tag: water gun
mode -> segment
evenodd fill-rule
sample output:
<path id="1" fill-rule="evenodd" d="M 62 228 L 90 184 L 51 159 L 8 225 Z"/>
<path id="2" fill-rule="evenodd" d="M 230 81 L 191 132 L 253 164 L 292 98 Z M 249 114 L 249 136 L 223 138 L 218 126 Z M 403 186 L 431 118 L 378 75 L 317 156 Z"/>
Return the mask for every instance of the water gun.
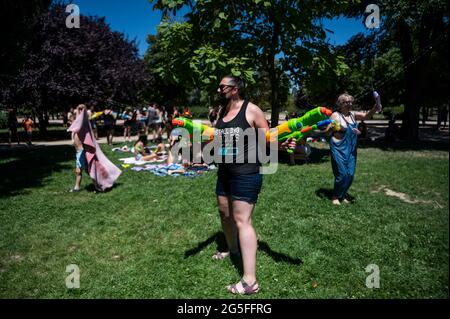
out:
<path id="1" fill-rule="evenodd" d="M 91 120 L 95 120 L 99 118 L 99 117 L 103 115 L 103 111 L 99 111 L 101 112 L 96 112 L 92 115 Z"/>
<path id="2" fill-rule="evenodd" d="M 315 124 L 321 121 L 328 119 L 332 115 L 332 111 L 324 107 L 318 107 L 314 109 L 309 111 L 304 115 L 302 117 L 291 119 L 284 123 L 276 127 L 271 129 L 266 135 L 266 139 L 270 142 L 278 141 L 279 142 L 283 142 L 289 139 L 295 137 L 291 135 L 293 135 L 295 132 L 297 136 L 302 129 Z"/>
<path id="3" fill-rule="evenodd" d="M 214 135 L 215 129 L 212 127 L 203 124 L 198 122 L 194 122 L 190 119 L 188 119 L 183 117 L 179 117 L 172 120 L 172 124 L 173 126 L 185 128 L 188 131 L 190 135 L 190 139 L 192 139 L 194 130 L 196 131 L 200 131 L 201 137 L 201 141 L 205 142 L 206 141 L 211 141 L 214 139 Z"/>
<path id="4" fill-rule="evenodd" d="M 103 114 L 104 116 L 104 111 L 99 111 L 101 112 L 97 112 L 92 115 L 91 120 L 95 120 L 102 116 Z M 118 114 L 117 112 L 112 112 L 113 117 L 116 118 L 117 118 Z"/>
<path id="5" fill-rule="evenodd" d="M 292 139 L 298 143 L 305 138 L 305 136 L 309 134 L 315 130 L 320 129 L 332 124 L 334 130 L 340 130 L 339 122 L 333 121 L 328 118 L 332 115 L 332 111 L 324 107 L 318 107 L 309 111 L 301 117 L 288 120 L 288 121 L 272 129 L 265 135 L 268 142 L 284 142 L 289 139 Z M 288 149 L 288 153 L 293 153 L 293 150 Z"/>
<path id="6" fill-rule="evenodd" d="M 291 138 L 298 142 L 302 140 L 307 135 L 317 129 L 320 129 L 333 123 L 333 127 L 336 131 L 340 129 L 338 122 L 329 120 L 329 116 L 331 116 L 332 111 L 324 107 L 317 107 L 299 118 L 292 119 L 268 131 L 266 135 L 266 139 L 269 143 L 274 141 L 283 142 Z M 193 135 L 193 130 L 199 130 L 201 134 L 201 141 L 212 141 L 214 138 L 214 128 L 208 126 L 182 117 L 172 120 L 172 126 L 182 127 L 188 130 L 191 140 Z M 288 153 L 292 153 L 292 150 L 288 150 Z"/>

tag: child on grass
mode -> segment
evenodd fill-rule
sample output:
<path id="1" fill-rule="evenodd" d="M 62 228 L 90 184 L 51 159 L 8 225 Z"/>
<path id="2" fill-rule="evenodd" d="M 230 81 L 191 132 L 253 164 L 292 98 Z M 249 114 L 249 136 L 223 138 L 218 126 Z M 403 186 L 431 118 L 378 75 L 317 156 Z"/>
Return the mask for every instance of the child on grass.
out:
<path id="1" fill-rule="evenodd" d="M 78 135 L 78 133 L 74 132 L 72 132 L 72 141 L 76 151 L 76 166 L 75 171 L 76 175 L 75 186 L 68 192 L 79 192 L 80 190 L 83 169 L 86 173 L 87 171 L 87 163 L 85 151 L 83 147 L 83 145 Z M 83 111 L 85 107 L 84 105 L 80 105 L 77 109 L 79 113 L 84 112 Z"/>
<path id="2" fill-rule="evenodd" d="M 77 109 L 77 116 L 68 131 L 72 132 L 73 143 L 76 150 L 76 183 L 71 192 L 75 192 L 79 191 L 81 182 L 82 172 L 84 169 L 91 178 L 97 191 L 103 192 L 112 187 L 117 179 L 121 174 L 121 170 L 110 161 L 104 154 L 96 141 L 89 122 L 89 118 L 86 109 L 85 105 L 79 105 Z"/>

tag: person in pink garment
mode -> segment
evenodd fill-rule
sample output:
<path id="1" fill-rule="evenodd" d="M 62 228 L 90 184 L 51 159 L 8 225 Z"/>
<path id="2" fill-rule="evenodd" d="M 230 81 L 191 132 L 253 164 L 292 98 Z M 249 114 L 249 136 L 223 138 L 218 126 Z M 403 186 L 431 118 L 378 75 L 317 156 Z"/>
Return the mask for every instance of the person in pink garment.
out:
<path id="1" fill-rule="evenodd" d="M 70 190 L 72 192 L 78 192 L 80 189 L 83 170 L 87 172 L 93 181 L 96 190 L 102 192 L 112 187 L 117 179 L 121 174 L 121 170 L 112 163 L 109 160 L 103 153 L 95 139 L 92 129 L 89 122 L 89 117 L 85 105 L 82 104 L 77 107 L 75 120 L 67 131 L 72 132 L 72 138 L 76 152 L 76 176 L 75 187 Z"/>

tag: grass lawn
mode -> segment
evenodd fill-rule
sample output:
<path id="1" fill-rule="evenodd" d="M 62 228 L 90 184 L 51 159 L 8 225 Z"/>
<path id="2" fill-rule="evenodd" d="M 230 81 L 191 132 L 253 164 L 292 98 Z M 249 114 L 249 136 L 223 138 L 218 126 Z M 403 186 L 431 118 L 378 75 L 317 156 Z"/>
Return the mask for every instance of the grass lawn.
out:
<path id="1" fill-rule="evenodd" d="M 240 280 L 239 268 L 229 260 L 213 261 L 210 256 L 224 243 L 215 202 L 215 171 L 194 179 L 178 177 L 159 177 L 147 172 L 124 171 L 115 188 L 103 195 L 91 192 L 90 181 L 84 176 L 82 193 L 74 194 L 65 192 L 74 184 L 74 149 L 68 146 L 54 146 L 0 154 L 0 171 L 2 178 L 0 190 L 0 298 L 238 298 L 227 293 L 225 286 Z M 353 204 L 333 207 L 327 198 L 332 186 L 333 179 L 328 154 L 315 163 L 294 166 L 280 165 L 278 173 L 264 177 L 264 185 L 254 215 L 254 225 L 259 238 L 257 273 L 261 288 L 260 293 L 249 298 L 448 298 L 449 151 L 388 151 L 375 148 L 359 149 L 356 179 L 349 193 L 356 198 Z M 70 290 L 65 287 L 66 265 L 77 264 L 80 270 L 80 288 Z M 366 288 L 366 267 L 370 264 L 378 265 L 380 272 L 380 289 Z M 105 152 L 116 164 L 120 155 L 111 153 L 105 146 Z"/>

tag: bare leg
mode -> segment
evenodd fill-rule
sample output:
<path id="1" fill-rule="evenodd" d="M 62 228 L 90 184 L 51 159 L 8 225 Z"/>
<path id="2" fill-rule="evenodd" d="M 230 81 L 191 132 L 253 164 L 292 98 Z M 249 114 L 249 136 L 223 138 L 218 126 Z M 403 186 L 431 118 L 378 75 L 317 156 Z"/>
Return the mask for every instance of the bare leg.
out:
<path id="1" fill-rule="evenodd" d="M 226 240 L 228 248 L 228 252 L 223 252 L 222 258 L 228 256 L 230 252 L 235 253 L 239 253 L 238 242 L 237 228 L 233 216 L 231 199 L 225 196 L 218 196 L 217 199 L 221 221 L 222 229 L 224 233 Z M 220 258 L 214 258 L 217 259 L 222 259 Z"/>
<path id="2" fill-rule="evenodd" d="M 107 139 L 108 145 L 112 146 L 113 140 L 113 135 L 114 133 L 113 132 L 115 131 L 111 130 L 109 131 L 108 131 L 107 135 Z"/>
<path id="3" fill-rule="evenodd" d="M 74 190 L 80 190 L 82 177 L 82 170 L 80 168 L 76 168 L 76 181 L 75 185 Z"/>
<path id="4" fill-rule="evenodd" d="M 233 208 L 233 216 L 238 230 L 240 247 L 242 256 L 244 273 L 242 278 L 247 284 L 252 285 L 256 282 L 256 264 L 257 242 L 257 238 L 256 233 L 252 225 L 252 213 L 255 205 L 242 201 L 234 200 L 232 204 Z M 238 283 L 235 288 L 242 291 L 242 284 Z"/>
<path id="5" fill-rule="evenodd" d="M 157 149 L 156 148 L 155 153 L 159 153 L 165 151 L 165 145 L 163 143 L 159 143 L 161 144 L 158 144 Z"/>
<path id="6" fill-rule="evenodd" d="M 295 158 L 294 153 L 290 153 L 289 155 L 290 165 L 295 165 Z"/>

